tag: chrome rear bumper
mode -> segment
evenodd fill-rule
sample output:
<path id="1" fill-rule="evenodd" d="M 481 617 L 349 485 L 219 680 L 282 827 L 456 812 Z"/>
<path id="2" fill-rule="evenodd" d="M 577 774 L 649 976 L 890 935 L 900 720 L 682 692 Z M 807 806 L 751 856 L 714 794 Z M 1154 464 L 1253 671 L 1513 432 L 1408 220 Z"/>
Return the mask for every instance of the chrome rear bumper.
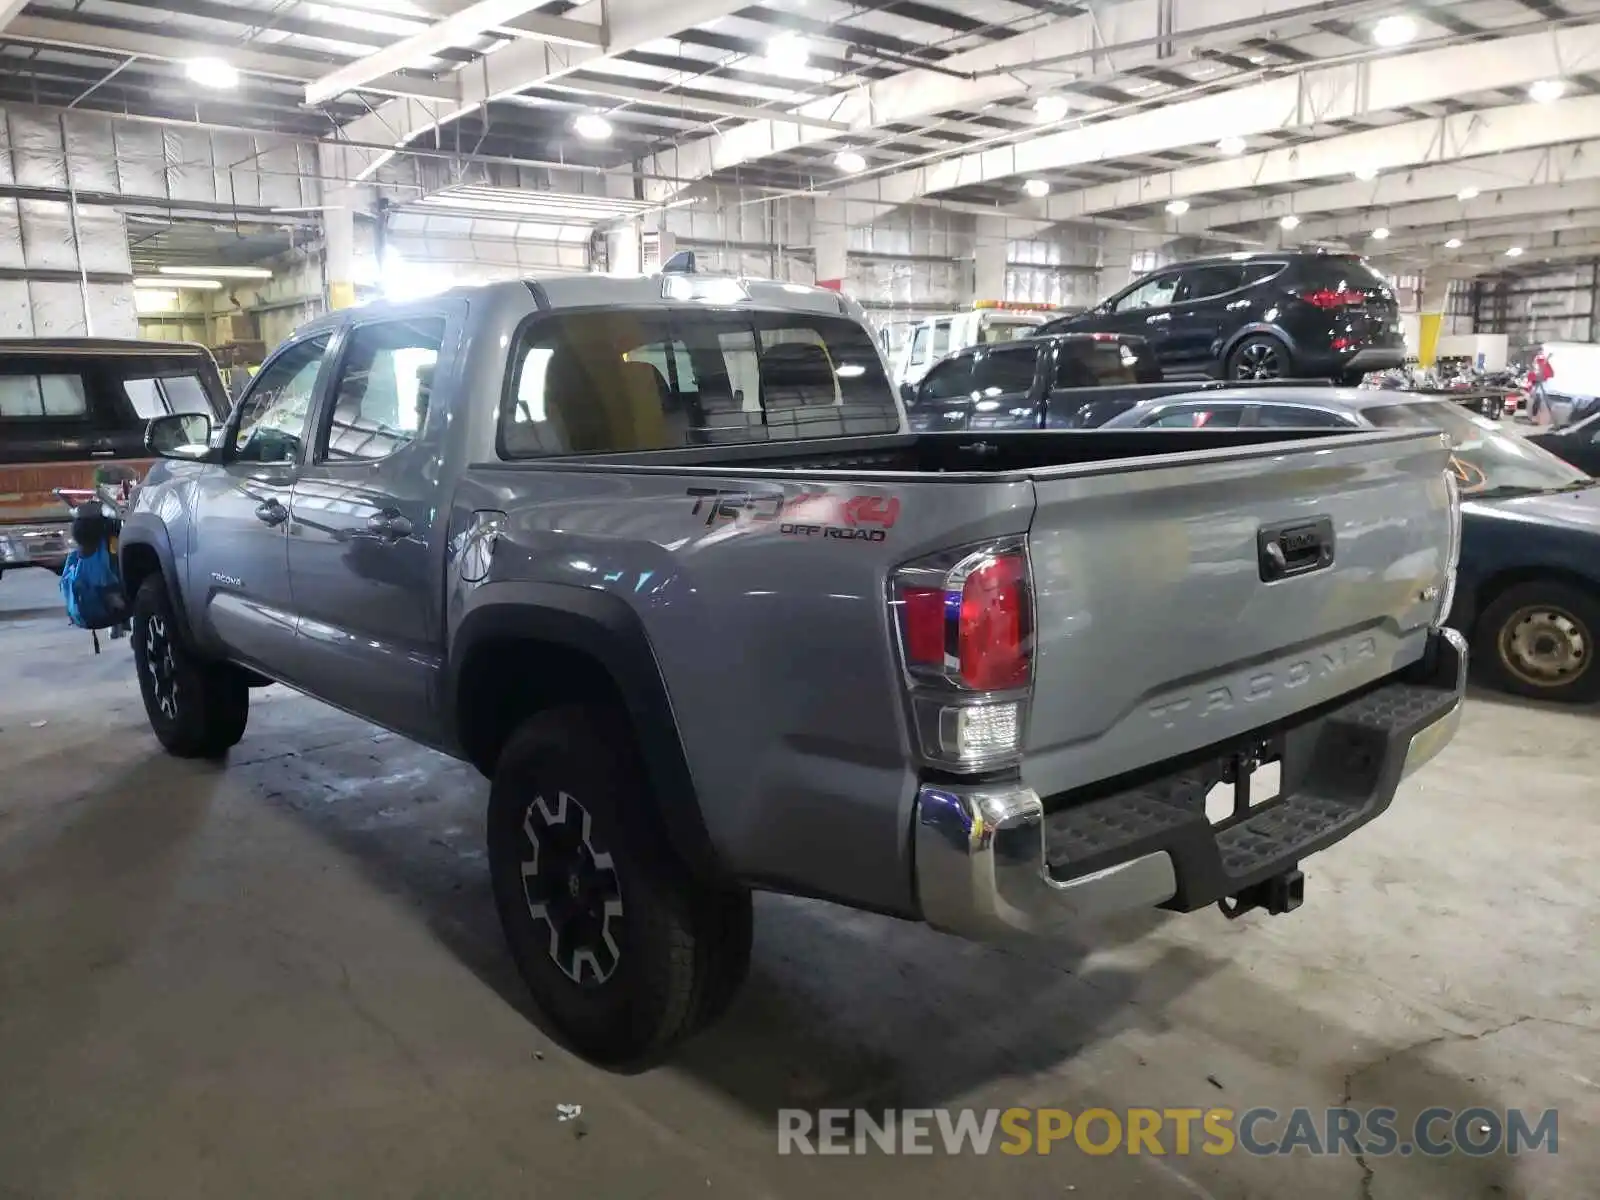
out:
<path id="1" fill-rule="evenodd" d="M 70 522 L 63 521 L 28 524 L 0 525 L 0 568 L 35 566 L 58 568 L 64 563 L 71 546 Z"/>
<path id="2" fill-rule="evenodd" d="M 1297 768 L 1284 770 L 1286 793 L 1214 827 L 1206 818 L 1205 797 L 1217 775 L 1192 766 L 1111 794 L 1051 797 L 1050 812 L 1035 791 L 1021 784 L 924 784 L 917 794 L 914 843 L 917 894 L 924 920 L 940 930 L 980 939 L 1020 933 L 1039 933 L 1078 920 L 1159 905 L 1186 912 L 1236 896 L 1294 869 L 1301 859 L 1340 840 L 1388 808 L 1399 782 L 1443 750 L 1459 728 L 1468 654 L 1461 635 L 1449 629 L 1436 632 L 1423 663 L 1286 733 Z"/>

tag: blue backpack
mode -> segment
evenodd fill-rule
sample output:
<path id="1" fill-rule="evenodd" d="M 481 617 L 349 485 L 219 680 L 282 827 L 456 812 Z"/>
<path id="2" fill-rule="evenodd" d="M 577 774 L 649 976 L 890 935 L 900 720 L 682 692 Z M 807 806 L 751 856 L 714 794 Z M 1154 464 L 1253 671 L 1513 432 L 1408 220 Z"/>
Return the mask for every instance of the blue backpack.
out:
<path id="1" fill-rule="evenodd" d="M 109 629 L 129 619 L 120 576 L 107 544 L 103 542 L 89 553 L 76 548 L 70 551 L 60 579 L 60 587 L 69 620 L 75 626 L 89 630 Z"/>

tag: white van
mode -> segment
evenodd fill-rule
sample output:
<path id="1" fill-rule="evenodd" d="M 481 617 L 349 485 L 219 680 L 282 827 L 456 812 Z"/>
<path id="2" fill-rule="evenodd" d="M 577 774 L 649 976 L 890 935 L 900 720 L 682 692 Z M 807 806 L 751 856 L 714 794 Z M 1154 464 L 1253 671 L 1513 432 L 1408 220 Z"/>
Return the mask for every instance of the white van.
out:
<path id="1" fill-rule="evenodd" d="M 1546 342 L 1539 348 L 1548 361 L 1550 373 L 1543 385 L 1553 424 L 1562 425 L 1573 419 L 1574 408 L 1584 409 L 1584 415 L 1593 410 L 1593 400 L 1600 396 L 1600 345 L 1576 342 Z"/>
<path id="2" fill-rule="evenodd" d="M 902 346 L 894 366 L 894 381 L 897 387 L 915 386 L 933 364 L 949 354 L 973 345 L 1003 342 L 1026 336 L 1035 328 L 1053 317 L 1067 315 L 1068 311 L 1051 305 L 979 301 L 971 311 L 928 317 L 917 324 Z"/>

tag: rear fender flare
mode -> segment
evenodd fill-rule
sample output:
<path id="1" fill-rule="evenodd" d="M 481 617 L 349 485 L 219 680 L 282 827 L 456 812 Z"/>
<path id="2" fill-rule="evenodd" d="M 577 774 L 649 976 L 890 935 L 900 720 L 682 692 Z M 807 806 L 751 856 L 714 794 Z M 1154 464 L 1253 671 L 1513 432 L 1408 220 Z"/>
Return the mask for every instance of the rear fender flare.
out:
<path id="1" fill-rule="evenodd" d="M 446 711 L 461 722 L 461 673 L 476 647 L 490 641 L 508 639 L 538 642 L 580 653 L 601 666 L 625 706 L 652 789 L 656 809 L 673 850 L 699 877 L 716 880 L 726 877 L 704 822 L 666 684 L 644 625 L 624 600 L 605 592 L 547 583 L 507 582 L 482 586 L 453 632 L 445 684 Z M 469 742 L 457 724 L 456 743 L 463 747 Z"/>

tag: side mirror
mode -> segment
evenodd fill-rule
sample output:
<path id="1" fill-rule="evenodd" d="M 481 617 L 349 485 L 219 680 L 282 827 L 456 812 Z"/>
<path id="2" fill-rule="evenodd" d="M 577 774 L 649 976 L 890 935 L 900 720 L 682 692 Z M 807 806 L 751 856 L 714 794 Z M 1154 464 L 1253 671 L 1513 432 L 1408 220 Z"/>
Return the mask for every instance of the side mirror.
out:
<path id="1" fill-rule="evenodd" d="M 211 418 L 205 414 L 181 413 L 164 415 L 151 419 L 146 425 L 144 444 L 147 451 L 157 456 L 192 461 L 200 461 L 209 458 L 212 429 Z"/>
<path id="2" fill-rule="evenodd" d="M 900 391 L 903 404 L 906 408 L 910 408 L 916 405 L 916 389 L 911 383 L 907 382 L 901 384 Z"/>

